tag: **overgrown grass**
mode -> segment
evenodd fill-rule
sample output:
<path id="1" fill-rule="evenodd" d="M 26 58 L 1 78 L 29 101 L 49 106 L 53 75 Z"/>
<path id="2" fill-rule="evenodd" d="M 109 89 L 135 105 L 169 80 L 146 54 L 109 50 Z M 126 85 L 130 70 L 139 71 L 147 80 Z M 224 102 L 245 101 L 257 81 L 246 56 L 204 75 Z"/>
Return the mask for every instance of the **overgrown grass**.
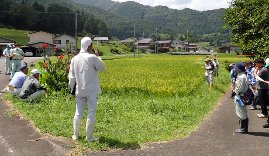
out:
<path id="1" fill-rule="evenodd" d="M 79 144 L 81 148 L 90 148 L 94 150 L 105 150 L 109 148 L 124 149 L 138 149 L 142 147 L 144 143 L 158 141 L 184 138 L 194 131 L 196 128 L 206 117 L 217 104 L 230 85 L 230 74 L 222 65 L 219 71 L 220 76 L 214 78 L 214 86 L 212 90 L 209 90 L 204 77 L 204 70 L 200 67 L 204 65 L 203 61 L 205 56 L 181 56 L 159 55 L 146 55 L 150 57 L 145 57 L 137 59 L 125 58 L 127 59 L 105 60 L 107 70 L 103 73 L 99 73 L 101 85 L 103 92 L 99 97 L 98 108 L 96 116 L 97 122 L 95 136 L 101 139 L 96 142 L 89 142 L 85 141 L 85 127 L 87 112 L 85 108 L 80 134 Z M 50 93 L 48 98 L 42 98 L 39 103 L 26 103 L 14 98 L 10 95 L 6 93 L 5 98 L 11 100 L 17 109 L 29 119 L 33 121 L 36 127 L 40 128 L 42 133 L 50 133 L 57 136 L 63 136 L 71 139 L 73 131 L 72 123 L 75 110 L 75 100 L 68 93 Z M 223 59 L 228 59 L 233 60 L 232 56 Z"/>

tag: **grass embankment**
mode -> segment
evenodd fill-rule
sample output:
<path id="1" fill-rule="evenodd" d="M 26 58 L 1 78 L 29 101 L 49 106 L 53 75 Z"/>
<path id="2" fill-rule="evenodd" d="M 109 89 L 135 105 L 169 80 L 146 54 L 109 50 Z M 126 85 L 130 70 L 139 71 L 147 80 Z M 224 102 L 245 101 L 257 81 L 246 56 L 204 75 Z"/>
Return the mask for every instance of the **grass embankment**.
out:
<path id="1" fill-rule="evenodd" d="M 217 104 L 230 85 L 230 74 L 222 65 L 219 71 L 220 76 L 214 78 L 214 86 L 212 90 L 209 90 L 204 75 L 205 70 L 200 66 L 204 66 L 204 62 L 205 56 L 182 56 L 160 55 L 147 55 L 151 57 L 146 57 L 134 59 L 127 59 L 105 60 L 106 68 L 105 72 L 99 73 L 101 85 L 103 93 L 99 97 L 98 110 L 96 115 L 97 121 L 95 136 L 101 139 L 96 142 L 89 142 L 85 141 L 85 125 L 87 113 L 86 108 L 80 132 L 79 147 L 80 149 L 90 148 L 94 150 L 105 150 L 109 148 L 126 149 L 130 148 L 135 149 L 141 148 L 145 142 L 150 142 L 175 139 L 183 138 L 189 135 L 206 117 Z M 44 98 L 38 103 L 33 104 L 21 102 L 19 99 L 14 98 L 7 93 L 5 97 L 13 102 L 16 108 L 29 119 L 33 121 L 36 127 L 40 128 L 42 133 L 49 133 L 53 135 L 71 138 L 73 131 L 72 122 L 75 110 L 75 100 L 69 94 L 61 93 L 50 93 L 48 99 Z M 228 57 L 222 57 L 217 59 L 221 62 L 226 60 L 231 61 L 241 61 L 244 59 Z"/>
<path id="2" fill-rule="evenodd" d="M 0 28 L 0 34 L 1 34 L 0 36 L 3 37 L 4 37 L 14 40 L 21 45 L 25 45 L 30 41 L 29 37 L 26 36 L 27 33 L 30 33 L 34 31 L 18 30 L 14 29 Z"/>

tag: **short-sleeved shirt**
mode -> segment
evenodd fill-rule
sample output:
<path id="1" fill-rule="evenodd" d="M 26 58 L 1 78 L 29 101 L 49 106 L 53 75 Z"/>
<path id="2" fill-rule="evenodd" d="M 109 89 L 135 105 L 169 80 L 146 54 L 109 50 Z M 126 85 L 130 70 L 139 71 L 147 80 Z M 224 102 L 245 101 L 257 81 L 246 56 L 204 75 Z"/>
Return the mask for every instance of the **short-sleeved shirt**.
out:
<path id="1" fill-rule="evenodd" d="M 214 66 L 217 68 L 218 68 L 219 64 L 219 62 L 217 61 L 213 61 Z"/>
<path id="2" fill-rule="evenodd" d="M 41 87 L 41 86 L 40 82 L 32 75 L 28 77 L 27 78 L 24 83 L 22 87 L 21 93 L 19 95 L 20 98 L 25 99 L 27 98 L 32 94 L 37 91 L 39 90 L 37 89 Z"/>
<path id="3" fill-rule="evenodd" d="M 16 72 L 14 76 L 10 82 L 9 84 L 13 86 L 15 88 L 22 88 L 22 87 L 24 83 L 27 78 L 27 74 L 26 76 L 21 70 L 20 72 Z"/>
<path id="4" fill-rule="evenodd" d="M 16 54 L 14 53 L 18 54 L 18 58 L 14 57 L 12 58 L 15 59 L 22 59 L 22 57 L 24 54 L 23 50 L 19 48 L 16 48 L 11 50 L 11 55 Z"/>
<path id="5" fill-rule="evenodd" d="M 11 49 L 6 48 L 3 52 L 3 55 L 10 56 L 11 54 Z M 10 60 L 10 58 L 9 57 L 5 57 L 6 60 Z"/>
<path id="6" fill-rule="evenodd" d="M 211 62 L 207 64 L 205 64 L 205 69 L 207 69 L 205 73 L 205 76 L 208 76 L 209 74 L 213 74 L 214 66 L 215 65 Z"/>
<path id="7" fill-rule="evenodd" d="M 267 67 L 266 69 L 263 65 L 263 67 L 259 68 L 257 74 L 259 77 L 265 81 L 268 81 L 268 72 Z M 256 85 L 257 83 L 257 88 L 260 89 L 268 89 L 268 84 L 265 84 L 264 82 L 257 80 Z"/>
<path id="8" fill-rule="evenodd" d="M 250 67 L 248 70 L 247 74 L 248 80 L 249 81 L 251 85 L 255 85 L 256 81 L 255 77 L 254 76 L 255 68 L 254 67 Z"/>

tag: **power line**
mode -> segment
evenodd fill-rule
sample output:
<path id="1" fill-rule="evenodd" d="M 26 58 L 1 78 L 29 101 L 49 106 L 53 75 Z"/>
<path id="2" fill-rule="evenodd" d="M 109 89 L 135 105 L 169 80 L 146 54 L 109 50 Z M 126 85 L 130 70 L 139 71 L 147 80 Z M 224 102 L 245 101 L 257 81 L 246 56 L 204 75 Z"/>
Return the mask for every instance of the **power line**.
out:
<path id="1" fill-rule="evenodd" d="M 30 13 L 38 14 L 41 13 L 58 13 L 56 14 L 61 13 L 72 13 L 76 14 L 73 12 L 40 12 L 36 11 L 38 12 L 27 12 Z M 0 11 L 1 12 L 10 12 L 11 13 L 13 11 Z"/>

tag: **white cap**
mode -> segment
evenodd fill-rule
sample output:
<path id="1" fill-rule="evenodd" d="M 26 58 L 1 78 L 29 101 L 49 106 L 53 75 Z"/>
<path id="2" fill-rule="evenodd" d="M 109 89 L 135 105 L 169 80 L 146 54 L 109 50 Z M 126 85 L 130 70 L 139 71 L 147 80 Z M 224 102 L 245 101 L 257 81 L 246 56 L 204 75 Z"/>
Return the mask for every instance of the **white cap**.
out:
<path id="1" fill-rule="evenodd" d="M 32 75 L 37 74 L 37 73 L 42 74 L 42 72 L 39 72 L 38 69 L 34 69 L 31 71 Z"/>
<path id="2" fill-rule="evenodd" d="M 82 51 L 87 51 L 89 45 L 90 46 L 92 43 L 92 41 L 90 37 L 84 37 L 81 41 L 81 47 Z"/>

